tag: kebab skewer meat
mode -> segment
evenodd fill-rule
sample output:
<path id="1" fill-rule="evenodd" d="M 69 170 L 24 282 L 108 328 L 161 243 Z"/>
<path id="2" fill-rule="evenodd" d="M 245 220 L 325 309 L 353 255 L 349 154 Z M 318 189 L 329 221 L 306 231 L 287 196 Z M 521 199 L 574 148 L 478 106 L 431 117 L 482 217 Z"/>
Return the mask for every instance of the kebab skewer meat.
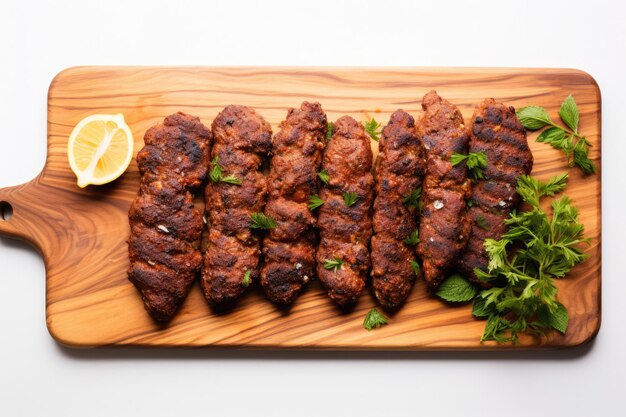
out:
<path id="1" fill-rule="evenodd" d="M 263 212 L 267 195 L 266 179 L 260 170 L 263 159 L 271 149 L 271 126 L 250 107 L 230 105 L 217 116 L 212 125 L 212 131 L 214 142 L 211 153 L 211 163 L 210 180 L 205 190 L 206 214 L 209 229 L 207 250 L 204 255 L 204 266 L 202 272 L 201 286 L 206 298 L 211 305 L 224 307 L 229 305 L 239 298 L 250 285 L 258 280 L 260 271 L 261 245 L 259 236 L 250 229 L 250 219 L 253 212 Z"/>
<path id="2" fill-rule="evenodd" d="M 492 99 L 487 99 L 476 108 L 472 118 L 469 151 L 474 153 L 483 152 L 486 156 L 487 163 L 482 178 L 477 179 L 474 183 L 469 215 L 472 227 L 466 250 L 459 262 L 458 269 L 472 281 L 478 284 L 482 283 L 474 273 L 474 268 L 486 270 L 488 263 L 488 255 L 484 247 L 484 241 L 488 238 L 499 240 L 506 231 L 504 221 L 512 210 L 519 204 L 520 198 L 516 191 L 518 177 L 531 173 L 533 162 L 533 157 L 527 142 L 526 132 L 517 117 L 514 109 Z"/>
<path id="3" fill-rule="evenodd" d="M 417 134 L 414 118 L 402 109 L 392 114 L 388 125 L 383 129 L 379 144 L 379 153 L 376 163 L 375 177 L 376 181 L 375 190 L 373 225 L 374 234 L 371 241 L 372 284 L 374 294 L 384 309 L 395 310 L 404 303 L 415 281 L 418 268 L 414 248 L 418 238 L 418 215 L 419 197 L 426 165 L 426 151 Z"/>
<path id="4" fill-rule="evenodd" d="M 324 152 L 322 168 L 328 172 L 328 184 L 321 189 L 320 197 L 325 203 L 319 208 L 318 225 L 320 233 L 320 242 L 317 254 L 317 267 L 318 277 L 333 301 L 342 306 L 353 304 L 357 301 L 366 283 L 371 266 L 369 248 L 372 231 L 372 219 L 370 211 L 373 199 L 372 152 L 369 138 L 362 125 L 349 116 L 344 116 L 334 123 L 334 133 Z"/>
<path id="5" fill-rule="evenodd" d="M 192 193 L 204 181 L 209 163 L 209 150 L 211 142 L 211 132 L 195 117 L 181 113 L 176 113 L 165 118 L 163 123 L 149 129 L 144 137 L 145 146 L 136 157 L 141 176 L 140 190 L 129 211 L 129 220 L 131 231 L 129 242 L 130 267 L 128 271 L 129 280 L 136 286 L 140 293 L 147 311 L 157 322 L 167 322 L 172 318 L 184 300 L 201 266 L 202 256 L 199 249 L 203 225 L 202 215 L 194 206 Z"/>
<path id="6" fill-rule="evenodd" d="M 310 280 L 315 276 L 315 245 L 317 239 L 315 229 L 316 220 L 314 214 L 308 209 L 309 197 L 318 193 L 318 180 L 317 176 L 328 126 L 326 116 L 319 103 L 303 102 L 300 108 L 289 110 L 286 119 L 281 123 L 279 131 L 272 140 L 272 156 L 268 184 L 269 196 L 265 211 L 265 216 L 275 222 L 275 227 L 269 230 L 263 242 L 263 253 L 265 263 L 261 272 L 261 285 L 266 295 L 271 301 L 281 304 L 291 304 Z"/>
<path id="7" fill-rule="evenodd" d="M 424 278 L 430 291 L 435 290 L 455 266 L 467 243 L 471 229 L 471 220 L 467 212 L 466 201 L 471 197 L 471 186 L 467 176 L 465 161 L 453 166 L 450 160 L 453 153 L 467 154 L 468 134 L 461 114 L 457 107 L 439 96 L 434 90 L 424 96 L 422 104 L 424 113 L 418 126 L 418 133 L 428 151 L 428 162 L 423 187 L 419 234 L 420 241 L 417 247 L 417 253 L 422 258 Z"/>

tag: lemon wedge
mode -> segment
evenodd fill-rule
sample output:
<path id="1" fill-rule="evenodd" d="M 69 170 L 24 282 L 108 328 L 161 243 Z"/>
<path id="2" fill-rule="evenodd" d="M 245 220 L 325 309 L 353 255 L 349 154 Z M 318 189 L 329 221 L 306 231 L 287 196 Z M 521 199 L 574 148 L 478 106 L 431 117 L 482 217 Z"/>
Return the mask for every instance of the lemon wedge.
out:
<path id="1" fill-rule="evenodd" d="M 122 114 L 95 114 L 82 119 L 74 128 L 70 136 L 68 144 L 68 156 L 70 167 L 77 177 L 77 183 L 79 187 L 83 188 L 90 184 L 97 185 L 109 183 L 121 176 L 127 170 L 133 155 L 133 136 Z"/>

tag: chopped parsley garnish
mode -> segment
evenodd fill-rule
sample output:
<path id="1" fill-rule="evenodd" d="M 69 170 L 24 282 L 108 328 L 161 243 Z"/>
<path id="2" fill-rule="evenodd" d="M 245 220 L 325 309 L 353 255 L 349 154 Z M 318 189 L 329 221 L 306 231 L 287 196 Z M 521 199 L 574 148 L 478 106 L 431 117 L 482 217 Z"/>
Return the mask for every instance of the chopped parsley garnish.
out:
<path id="1" fill-rule="evenodd" d="M 378 141 L 380 140 L 381 126 L 381 124 L 377 122 L 374 118 L 372 118 L 365 122 L 364 126 L 365 130 L 367 133 L 373 140 Z"/>
<path id="2" fill-rule="evenodd" d="M 375 308 L 368 311 L 363 322 L 363 326 L 366 330 L 370 331 L 373 329 L 378 328 L 384 325 L 388 324 L 388 319 Z"/>
<path id="3" fill-rule="evenodd" d="M 312 195 L 309 197 L 309 201 L 308 208 L 313 211 L 321 206 L 326 202 L 317 195 Z"/>
<path id="4" fill-rule="evenodd" d="M 342 265 L 343 265 L 344 261 L 337 257 L 332 258 L 334 259 L 326 259 L 324 262 L 324 268 L 328 270 L 333 269 L 335 273 Z"/>
<path id="5" fill-rule="evenodd" d="M 343 192 L 342 195 L 345 204 L 349 207 L 353 206 L 357 201 L 358 200 L 358 196 L 356 193 L 352 192 Z"/>
<path id="6" fill-rule="evenodd" d="M 251 223 L 250 227 L 254 229 L 274 229 L 276 226 L 276 220 L 273 218 L 262 213 L 251 213 Z"/>
<path id="7" fill-rule="evenodd" d="M 219 163 L 219 158 L 220 157 L 216 156 L 211 162 L 212 168 L 209 174 L 211 181 L 216 182 L 222 182 L 237 185 L 241 185 L 242 181 L 236 177 L 232 175 L 224 176 L 223 173 L 223 167 Z"/>

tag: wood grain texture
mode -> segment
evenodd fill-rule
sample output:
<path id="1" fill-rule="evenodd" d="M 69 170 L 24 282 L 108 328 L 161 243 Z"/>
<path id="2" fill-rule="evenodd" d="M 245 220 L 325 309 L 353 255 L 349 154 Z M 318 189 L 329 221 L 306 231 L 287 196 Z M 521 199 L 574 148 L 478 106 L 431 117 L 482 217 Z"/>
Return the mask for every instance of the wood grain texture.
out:
<path id="1" fill-rule="evenodd" d="M 591 156 L 600 169 L 601 107 L 599 87 L 588 74 L 574 70 L 550 69 L 468 69 L 408 68 L 404 69 L 238 68 L 77 67 L 62 71 L 51 83 L 48 104 L 48 153 L 44 171 L 30 183 L 0 190 L 0 200 L 11 203 L 14 213 L 8 222 L 0 220 L 0 233 L 29 241 L 43 254 L 46 266 L 47 325 L 54 338 L 64 345 L 79 347 L 108 346 L 200 346 L 254 348 L 363 349 L 507 349 L 513 346 L 478 342 L 485 323 L 471 318 L 471 306 L 451 307 L 427 295 L 423 281 L 415 285 L 406 306 L 390 319 L 390 325 L 368 333 L 362 327 L 363 316 L 375 303 L 370 293 L 364 294 L 353 310 L 343 313 L 335 307 L 315 281 L 289 310 L 279 309 L 263 298 L 259 291 L 250 291 L 233 311 L 217 315 L 210 310 L 197 284 L 170 326 L 161 327 L 155 324 L 144 310 L 141 299 L 127 277 L 128 208 L 138 189 L 139 175 L 134 161 L 124 176 L 111 185 L 79 189 L 67 162 L 66 143 L 73 126 L 85 116 L 95 113 L 123 113 L 135 137 L 135 152 L 142 148 L 144 131 L 176 110 L 198 115 L 207 126 L 224 106 L 231 103 L 252 106 L 276 129 L 289 107 L 299 106 L 302 100 L 319 100 L 331 121 L 346 114 L 362 121 L 373 116 L 385 124 L 392 112 L 401 107 L 416 117 L 421 116 L 421 97 L 432 88 L 459 107 L 467 120 L 477 103 L 489 96 L 519 108 L 530 104 L 544 106 L 555 119 L 562 99 L 572 93 L 581 111 L 581 129 L 593 145 Z M 559 298 L 569 310 L 571 319 L 567 335 L 552 334 L 542 338 L 523 338 L 521 348 L 546 348 L 576 346 L 593 338 L 600 327 L 601 249 L 601 173 L 584 179 L 578 170 L 571 170 L 566 194 L 573 198 L 592 243 L 588 250 L 591 258 L 575 268 L 569 278 L 559 281 Z M 562 153 L 535 141 L 536 133 L 528 139 L 535 158 L 533 174 L 543 179 L 568 170 Z"/>

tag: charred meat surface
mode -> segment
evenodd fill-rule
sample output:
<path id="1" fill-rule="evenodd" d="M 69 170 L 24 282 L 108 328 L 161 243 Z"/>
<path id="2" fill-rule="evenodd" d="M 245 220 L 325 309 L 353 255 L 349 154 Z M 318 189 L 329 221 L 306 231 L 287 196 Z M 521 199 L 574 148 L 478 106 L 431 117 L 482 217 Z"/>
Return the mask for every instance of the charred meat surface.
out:
<path id="1" fill-rule="evenodd" d="M 211 177 L 205 191 L 206 213 L 209 229 L 207 249 L 204 258 L 201 285 L 206 298 L 211 305 L 226 306 L 239 298 L 250 284 L 258 280 L 260 271 L 261 244 L 259 236 L 251 231 L 250 226 L 251 213 L 262 212 L 265 206 L 267 195 L 266 179 L 260 170 L 263 159 L 271 150 L 272 127 L 250 107 L 230 105 L 217 116 L 212 125 L 213 143 L 211 154 Z"/>
<path id="2" fill-rule="evenodd" d="M 371 173 L 373 157 L 369 138 L 365 132 L 363 126 L 350 117 L 344 116 L 334 123 L 334 133 L 324 152 L 322 166 L 329 174 L 328 184 L 321 189 L 320 198 L 326 202 L 319 208 L 318 225 L 320 233 L 320 242 L 317 254 L 317 271 L 319 279 L 328 292 L 331 299 L 342 306 L 356 303 L 365 285 L 371 264 L 370 260 L 369 247 L 372 231 L 372 221 L 370 210 L 373 199 L 374 180 Z M 331 267 L 333 261 L 335 266 Z"/>
<path id="3" fill-rule="evenodd" d="M 128 274 L 129 279 L 139 290 L 146 309 L 156 321 L 167 322 L 172 318 L 185 298 L 201 266 L 202 258 L 199 248 L 203 226 L 202 215 L 194 206 L 192 193 L 204 180 L 209 162 L 209 153 L 211 134 L 198 118 L 178 112 L 165 118 L 164 123 L 150 128 L 144 136 L 145 147 L 136 156 L 141 177 L 140 190 L 129 211 L 131 234 L 129 240 L 129 256 L 131 265 Z"/>
<path id="4" fill-rule="evenodd" d="M 488 263 L 488 256 L 484 248 L 484 240 L 488 238 L 499 240 L 506 231 L 504 221 L 512 210 L 519 204 L 519 196 L 516 192 L 517 179 L 522 175 L 528 174 L 532 171 L 533 157 L 527 142 L 526 132 L 517 117 L 514 109 L 492 99 L 487 99 L 476 108 L 472 119 L 469 152 L 484 152 L 487 156 L 487 165 L 484 171 L 484 178 L 476 180 L 473 186 L 472 206 L 469 210 L 472 227 L 466 250 L 459 262 L 458 270 L 475 283 L 481 283 L 474 274 L 474 268 L 486 270 Z"/>
<path id="5" fill-rule="evenodd" d="M 291 109 L 280 126 L 280 130 L 272 140 L 272 155 L 268 182 L 269 196 L 265 211 L 265 215 L 275 219 L 277 224 L 275 228 L 270 230 L 263 241 L 263 251 L 265 263 L 261 272 L 261 285 L 266 295 L 271 301 L 282 304 L 291 304 L 299 294 L 305 285 L 315 274 L 315 252 L 316 234 L 314 228 L 316 221 L 315 217 L 308 208 L 309 197 L 318 193 L 318 182 L 317 175 L 322 155 L 327 128 L 326 116 L 319 103 L 304 102 L 299 109 Z"/>
<path id="6" fill-rule="evenodd" d="M 414 118 L 404 111 L 398 110 L 392 114 L 389 123 L 383 130 L 379 145 L 379 153 L 376 163 L 376 177 L 373 224 L 374 234 L 371 241 L 372 283 L 374 294 L 382 306 L 387 309 L 396 309 L 405 301 L 408 296 L 416 277 L 412 264 L 416 259 L 414 251 L 414 242 L 410 242 L 410 235 L 418 230 L 418 197 L 426 167 L 426 151 L 417 134 Z"/>
<path id="7" fill-rule="evenodd" d="M 457 107 L 439 96 L 434 90 L 424 96 L 422 104 L 424 113 L 418 126 L 418 134 L 422 139 L 428 153 L 427 169 L 423 186 L 419 234 L 420 240 L 417 247 L 417 253 L 422 258 L 424 278 L 430 290 L 434 290 L 446 277 L 449 271 L 456 266 L 457 261 L 465 248 L 471 229 L 471 221 L 467 211 L 466 202 L 471 194 L 471 186 L 467 178 L 465 161 L 452 167 L 450 158 L 453 153 L 467 154 L 468 142 L 468 134 L 461 114 Z"/>

